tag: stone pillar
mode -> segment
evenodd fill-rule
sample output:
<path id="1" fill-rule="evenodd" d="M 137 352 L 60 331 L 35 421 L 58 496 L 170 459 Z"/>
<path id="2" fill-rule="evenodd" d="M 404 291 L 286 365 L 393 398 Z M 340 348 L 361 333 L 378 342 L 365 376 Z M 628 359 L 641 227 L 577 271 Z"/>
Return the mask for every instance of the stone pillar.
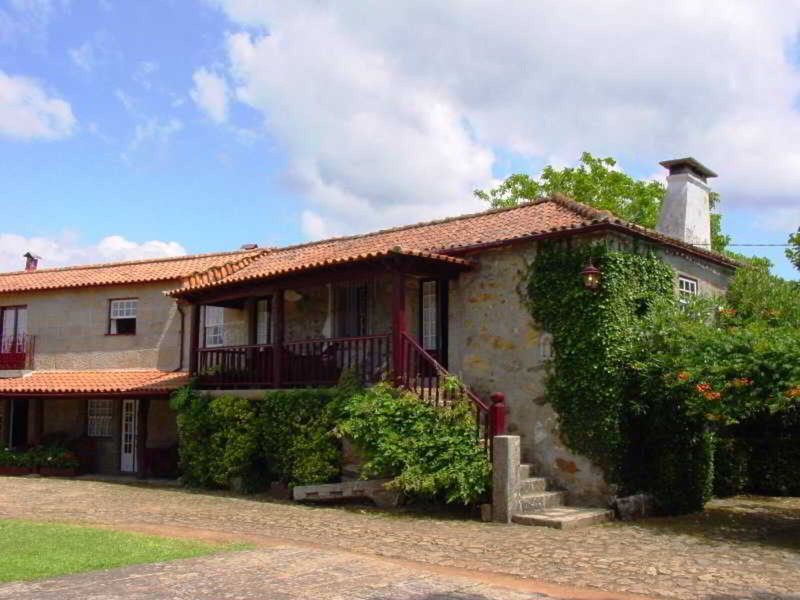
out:
<path id="1" fill-rule="evenodd" d="M 516 512 L 519 501 L 519 469 L 521 460 L 520 437 L 511 435 L 501 435 L 493 437 L 493 464 L 492 481 L 493 487 L 492 510 L 492 517 L 494 522 L 503 523 L 510 523 L 512 515 Z"/>

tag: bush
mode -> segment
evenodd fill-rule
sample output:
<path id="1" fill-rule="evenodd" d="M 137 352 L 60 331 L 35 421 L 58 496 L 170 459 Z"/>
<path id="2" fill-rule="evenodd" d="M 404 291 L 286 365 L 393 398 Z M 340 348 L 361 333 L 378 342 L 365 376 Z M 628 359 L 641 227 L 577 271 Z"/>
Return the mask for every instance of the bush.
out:
<path id="1" fill-rule="evenodd" d="M 722 498 L 738 495 L 748 490 L 749 486 L 750 447 L 745 441 L 732 437 L 718 437 L 715 444 L 714 467 L 714 496 Z"/>
<path id="2" fill-rule="evenodd" d="M 459 400 L 444 408 L 436 408 L 419 400 L 416 396 L 384 384 L 380 384 L 353 396 L 342 406 L 345 419 L 338 429 L 364 451 L 367 459 L 363 467 L 365 473 L 371 476 L 394 477 L 389 487 L 408 494 L 443 499 L 447 502 L 475 503 L 487 493 L 489 480 L 490 466 L 485 450 L 475 437 L 476 428 L 471 407 L 467 402 Z"/>

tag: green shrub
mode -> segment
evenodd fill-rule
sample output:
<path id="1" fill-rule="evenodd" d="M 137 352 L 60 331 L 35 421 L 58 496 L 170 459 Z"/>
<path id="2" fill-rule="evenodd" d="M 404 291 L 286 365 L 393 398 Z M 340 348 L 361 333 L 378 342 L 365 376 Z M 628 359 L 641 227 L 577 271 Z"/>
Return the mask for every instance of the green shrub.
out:
<path id="1" fill-rule="evenodd" d="M 738 495 L 749 489 L 750 485 L 749 477 L 750 457 L 751 447 L 743 440 L 733 437 L 718 437 L 715 444 L 714 467 L 714 496 L 722 498 Z"/>
<path id="2" fill-rule="evenodd" d="M 476 438 L 476 429 L 471 407 L 465 401 L 457 401 L 446 408 L 436 408 L 421 401 L 413 395 L 384 384 L 380 384 L 350 397 L 343 407 L 344 419 L 338 429 L 351 439 L 364 453 L 367 459 L 362 468 L 367 475 L 381 477 L 393 477 L 390 487 L 408 494 L 443 499 L 448 502 L 474 503 L 485 495 L 488 488 L 490 467 L 486 452 Z"/>

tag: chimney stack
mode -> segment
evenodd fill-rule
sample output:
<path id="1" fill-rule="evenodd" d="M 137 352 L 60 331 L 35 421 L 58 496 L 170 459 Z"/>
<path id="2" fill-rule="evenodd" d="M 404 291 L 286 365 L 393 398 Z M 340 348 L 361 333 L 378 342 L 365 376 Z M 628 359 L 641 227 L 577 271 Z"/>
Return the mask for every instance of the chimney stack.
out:
<path id="1" fill-rule="evenodd" d="M 656 231 L 685 242 L 710 249 L 711 236 L 709 194 L 710 188 L 707 184 L 708 178 L 716 177 L 716 174 L 693 158 L 688 157 L 679 159 L 664 161 L 659 164 L 669 170 L 666 194 L 661 207 L 660 217 L 656 226 Z"/>
<path id="2" fill-rule="evenodd" d="M 38 262 L 41 257 L 34 255 L 28 251 L 27 253 L 23 255 L 26 259 L 25 271 L 35 271 L 38 266 Z"/>

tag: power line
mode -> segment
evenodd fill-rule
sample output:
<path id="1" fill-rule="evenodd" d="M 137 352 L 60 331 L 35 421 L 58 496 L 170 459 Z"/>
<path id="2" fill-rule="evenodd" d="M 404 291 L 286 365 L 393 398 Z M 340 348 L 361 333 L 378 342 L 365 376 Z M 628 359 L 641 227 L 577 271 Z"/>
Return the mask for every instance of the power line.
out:
<path id="1" fill-rule="evenodd" d="M 733 246 L 742 247 L 787 247 L 793 245 L 785 243 L 781 244 L 763 243 L 765 244 L 750 243 L 748 244 L 727 244 L 727 247 Z M 711 244 L 691 244 L 697 246 L 711 246 Z"/>

